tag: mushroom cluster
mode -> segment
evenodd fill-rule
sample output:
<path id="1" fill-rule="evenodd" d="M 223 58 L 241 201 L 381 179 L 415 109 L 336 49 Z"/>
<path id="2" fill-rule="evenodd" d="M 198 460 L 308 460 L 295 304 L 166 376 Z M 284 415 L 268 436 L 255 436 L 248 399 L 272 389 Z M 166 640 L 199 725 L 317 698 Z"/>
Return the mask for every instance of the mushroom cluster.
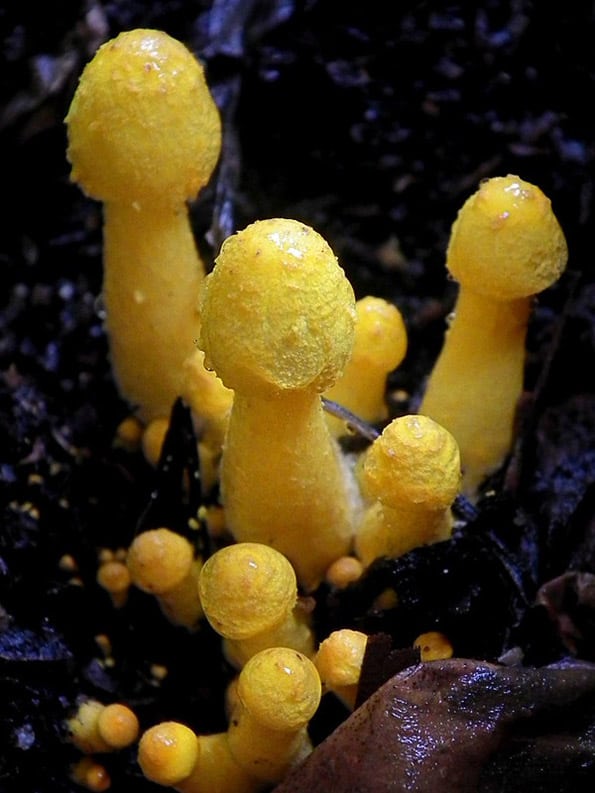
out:
<path id="1" fill-rule="evenodd" d="M 461 288 L 442 352 L 430 377 L 417 414 L 397 415 L 386 399 L 388 378 L 407 354 L 407 327 L 398 307 L 376 296 L 357 297 L 333 250 L 318 232 L 295 218 L 259 219 L 228 237 L 212 264 L 199 260 L 186 206 L 207 183 L 216 165 L 221 141 L 220 119 L 198 61 L 183 45 L 160 31 L 134 30 L 104 44 L 83 72 L 67 120 L 72 179 L 104 205 L 104 309 L 114 377 L 137 422 L 148 460 L 157 462 L 173 403 L 181 397 L 192 411 L 203 480 L 218 488 L 223 527 L 210 535 L 210 551 L 198 553 L 189 538 L 161 525 L 140 532 L 122 555 L 104 560 L 97 577 L 119 608 L 131 585 L 156 598 L 165 619 L 198 635 L 209 626 L 221 637 L 223 660 L 239 673 L 230 696 L 228 730 L 212 735 L 199 735 L 187 724 L 165 722 L 145 727 L 137 750 L 140 767 L 148 779 L 186 793 L 258 791 L 279 781 L 312 750 L 307 728 L 324 692 L 333 692 L 349 709 L 354 706 L 368 636 L 349 628 L 321 636 L 311 616 L 318 587 L 347 587 L 380 557 L 397 557 L 425 544 L 448 541 L 454 526 L 452 506 L 460 493 L 477 500 L 483 480 L 503 462 L 513 443 L 515 411 L 522 388 L 525 337 L 533 296 L 553 283 L 566 265 L 566 243 L 548 200 L 538 188 L 513 175 L 486 180 L 462 208 L 452 228 L 446 264 Z M 84 703 L 70 723 L 73 742 L 86 756 L 134 744 L 139 725 L 94 703 Z M 454 652 L 447 638 L 435 630 L 418 638 L 422 659 L 447 658 Z M 341 442 L 357 426 L 368 426 L 366 449 L 354 452 Z M 336 402 L 356 423 L 331 417 L 323 410 L 326 399 Z"/>

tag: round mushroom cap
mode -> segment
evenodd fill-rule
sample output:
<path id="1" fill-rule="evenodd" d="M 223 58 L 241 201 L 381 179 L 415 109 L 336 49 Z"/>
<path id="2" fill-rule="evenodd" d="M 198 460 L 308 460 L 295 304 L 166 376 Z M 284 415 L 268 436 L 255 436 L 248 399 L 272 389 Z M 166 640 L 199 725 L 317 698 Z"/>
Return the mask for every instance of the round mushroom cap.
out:
<path id="1" fill-rule="evenodd" d="M 247 639 L 279 625 L 291 612 L 297 602 L 297 584 L 294 569 L 286 557 L 274 549 L 263 544 L 246 542 L 233 544 L 220 549 L 207 560 L 201 570 L 198 584 L 200 600 L 207 619 L 213 628 L 224 637 L 233 640 Z"/>
<path id="2" fill-rule="evenodd" d="M 321 392 L 333 384 L 342 372 L 352 350 L 355 320 L 355 302 L 352 288 L 328 243 L 309 226 L 291 219 L 275 218 L 255 222 L 225 241 L 212 272 L 206 279 L 201 308 L 202 326 L 199 346 L 205 351 L 206 366 L 213 368 L 227 387 L 246 393 L 277 390 L 312 389 Z"/>
<path id="3" fill-rule="evenodd" d="M 565 268 L 568 254 L 565 237 L 552 210 L 550 201 L 539 188 L 513 175 L 485 180 L 460 210 L 452 228 L 447 254 L 447 267 L 454 278 L 470 291 L 501 300 L 524 298 L 539 293 L 557 280 Z"/>
<path id="4" fill-rule="evenodd" d="M 167 528 L 157 528 L 142 532 L 135 537 L 129 548 L 127 556 L 127 565 L 133 583 L 145 592 L 157 595 L 166 593 L 182 582 L 189 573 L 194 560 L 194 553 L 191 543 L 186 538 Z"/>
<path id="5" fill-rule="evenodd" d="M 157 724 L 145 731 L 141 737 L 139 744 L 138 761 L 144 775 L 148 779 L 161 785 L 173 786 L 190 776 L 196 764 L 199 754 L 197 738 L 193 731 L 188 727 L 180 723 L 170 721 Z"/>
<path id="6" fill-rule="evenodd" d="M 244 706 L 257 722 L 273 730 L 292 731 L 305 727 L 316 711 L 320 702 L 321 694 L 321 683 L 319 674 L 313 662 L 301 653 L 289 648 L 276 647 L 263 650 L 253 656 L 243 668 L 239 676 L 237 688 L 237 696 Z"/>
<path id="7" fill-rule="evenodd" d="M 356 302 L 356 332 L 352 356 L 352 360 L 359 364 L 367 361 L 388 372 L 397 367 L 403 360 L 406 354 L 408 341 L 406 327 L 402 316 L 397 307 L 388 301 L 378 297 L 366 296 Z"/>
<path id="8" fill-rule="evenodd" d="M 72 167 L 71 177 L 88 195 L 103 201 L 176 205 L 193 198 L 208 181 L 219 157 L 221 142 L 221 126 L 219 113 L 205 81 L 202 65 L 183 44 L 162 31 L 146 29 L 137 29 L 121 33 L 101 46 L 83 71 L 66 119 L 69 143 L 67 155 Z"/>
<path id="9" fill-rule="evenodd" d="M 407 415 L 393 420 L 373 443 L 365 456 L 362 473 L 362 483 L 367 492 L 386 506 L 396 508 L 419 505 L 431 510 L 445 509 L 451 506 L 459 490 L 461 478 L 461 468 L 458 444 L 450 433 L 438 423 L 425 415 Z"/>

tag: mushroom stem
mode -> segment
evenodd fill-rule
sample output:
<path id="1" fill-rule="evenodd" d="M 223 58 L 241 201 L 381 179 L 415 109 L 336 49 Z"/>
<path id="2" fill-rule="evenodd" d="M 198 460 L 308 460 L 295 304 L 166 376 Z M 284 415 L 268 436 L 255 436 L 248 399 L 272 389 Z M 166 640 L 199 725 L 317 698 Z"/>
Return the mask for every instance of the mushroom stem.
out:
<path id="1" fill-rule="evenodd" d="M 204 268 L 198 256 L 185 205 L 169 206 L 116 202 L 109 202 L 104 205 L 104 279 L 102 295 L 106 314 L 105 324 L 110 340 L 111 363 L 119 388 L 133 405 L 140 406 L 139 415 L 145 421 L 169 415 L 174 400 L 182 392 L 183 364 L 188 357 L 198 353 L 195 346 L 199 331 L 198 301 L 204 277 Z"/>
<path id="2" fill-rule="evenodd" d="M 329 565 L 349 549 L 352 533 L 349 503 L 345 498 L 328 496 L 345 492 L 345 472 L 327 426 L 320 398 L 308 391 L 277 391 L 274 395 L 266 397 L 235 395 L 221 471 L 221 484 L 227 519 L 237 540 L 265 543 L 283 552 L 293 563 L 299 581 L 307 588 L 312 587 L 321 579 Z M 265 488 L 255 488 L 254 482 L 267 483 Z M 272 446 L 271 437 L 279 438 L 281 442 Z M 225 497 L 233 488 L 233 499 Z M 282 499 L 274 496 L 278 493 L 283 493 Z"/>
<path id="3" fill-rule="evenodd" d="M 526 332 L 533 301 L 532 296 L 504 302 L 462 288 L 447 334 L 448 341 L 432 372 L 420 413 L 431 416 L 453 434 L 457 440 L 463 462 L 463 488 L 466 493 L 474 493 L 487 473 L 495 468 L 512 446 L 517 402 L 509 398 L 510 393 L 520 396 L 523 386 Z M 473 405 L 481 405 L 483 418 L 481 430 L 469 423 L 467 410 Z M 481 328 L 481 332 L 470 333 L 469 328 Z"/>

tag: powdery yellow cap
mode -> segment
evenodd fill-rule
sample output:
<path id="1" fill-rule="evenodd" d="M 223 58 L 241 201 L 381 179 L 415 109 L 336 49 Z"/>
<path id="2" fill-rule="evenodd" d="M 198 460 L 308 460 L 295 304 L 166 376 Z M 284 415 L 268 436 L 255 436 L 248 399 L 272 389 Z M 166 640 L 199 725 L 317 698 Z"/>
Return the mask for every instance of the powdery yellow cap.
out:
<path id="1" fill-rule="evenodd" d="M 124 32 L 102 45 L 84 70 L 66 119 L 69 142 L 67 156 L 72 165 L 72 178 L 92 197 L 105 201 L 178 204 L 194 197 L 209 179 L 219 156 L 221 141 L 221 129 L 219 113 L 206 84 L 201 64 L 181 42 L 158 30 L 137 29 Z"/>
<path id="2" fill-rule="evenodd" d="M 393 420 L 371 446 L 365 456 L 362 472 L 362 481 L 365 489 L 373 496 L 389 507 L 395 508 L 406 505 L 421 505 L 432 510 L 445 509 L 452 504 L 460 488 L 461 469 L 458 445 L 452 435 L 438 423 L 424 415 L 407 415 Z"/>
<path id="3" fill-rule="evenodd" d="M 231 545 L 219 550 L 206 561 L 199 575 L 199 596 L 205 614 L 212 627 L 223 636 L 235 641 L 249 638 L 275 627 L 290 614 L 297 601 L 297 584 L 294 570 L 287 558 L 274 549 L 263 544 L 246 542 Z"/>
<path id="4" fill-rule="evenodd" d="M 136 739 L 138 735 L 139 725 L 137 717 L 131 709 L 124 705 L 119 703 L 108 704 L 99 714 L 97 722 L 98 731 L 103 740 L 110 746 L 117 750 L 131 745 Z"/>
<path id="5" fill-rule="evenodd" d="M 384 299 L 372 296 L 366 296 L 357 301 L 356 305 L 357 325 L 352 356 L 353 360 L 361 363 L 368 361 L 388 372 L 397 367 L 405 357 L 408 342 L 405 324 L 402 316 L 397 307 Z"/>
<path id="6" fill-rule="evenodd" d="M 262 725 L 273 730 L 290 731 L 299 729 L 307 724 L 317 710 L 321 695 L 321 684 L 319 675 L 313 663 L 304 655 L 292 649 L 276 647 L 263 650 L 252 657 L 246 664 L 240 673 L 237 689 L 238 698 L 253 718 Z"/>
<path id="7" fill-rule="evenodd" d="M 314 662 L 319 673 L 323 684 L 330 689 L 343 686 L 351 686 L 357 684 L 359 680 L 368 637 L 364 632 L 348 629 L 339 629 L 331 633 L 319 646 Z"/>
<path id="8" fill-rule="evenodd" d="M 206 279 L 201 309 L 202 323 L 199 347 L 205 351 L 206 366 L 213 368 L 228 388 L 250 393 L 262 389 L 312 389 L 321 392 L 333 384 L 342 372 L 353 345 L 355 318 L 355 302 L 352 288 L 329 245 L 315 230 L 292 219 L 274 218 L 256 222 L 225 240 L 213 271 Z"/>
<path id="9" fill-rule="evenodd" d="M 453 225 L 447 253 L 447 266 L 454 278 L 471 291 L 501 300 L 508 300 L 527 297 L 539 293 L 557 280 L 565 268 L 568 254 L 565 238 L 551 207 L 551 202 L 539 188 L 513 175 L 484 180 L 477 191 L 466 201 Z"/>
<path id="10" fill-rule="evenodd" d="M 163 722 L 152 727 L 143 733 L 139 743 L 138 761 L 144 775 L 150 780 L 162 785 L 173 786 L 185 779 L 192 773 L 198 757 L 197 737 L 191 729 L 184 725 L 176 722 Z"/>
<path id="11" fill-rule="evenodd" d="M 133 583 L 145 592 L 157 595 L 166 593 L 179 584 L 188 575 L 195 557 L 191 543 L 184 537 L 166 528 L 158 528 L 143 532 L 134 539 L 128 551 L 127 564 Z"/>

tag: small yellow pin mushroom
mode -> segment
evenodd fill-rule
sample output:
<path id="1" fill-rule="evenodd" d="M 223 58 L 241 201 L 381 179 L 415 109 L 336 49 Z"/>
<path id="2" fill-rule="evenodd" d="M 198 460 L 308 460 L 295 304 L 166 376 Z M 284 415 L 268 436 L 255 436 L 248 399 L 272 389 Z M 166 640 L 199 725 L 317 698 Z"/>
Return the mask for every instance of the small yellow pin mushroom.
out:
<path id="1" fill-rule="evenodd" d="M 93 793 L 103 793 L 111 788 L 111 778 L 105 766 L 93 759 L 92 757 L 87 756 L 82 758 L 72 766 L 70 776 L 75 783 L 85 788 Z"/>
<path id="2" fill-rule="evenodd" d="M 516 406 L 523 387 L 526 333 L 534 296 L 554 283 L 565 268 L 567 257 L 566 241 L 547 198 L 539 188 L 513 175 L 488 179 L 465 203 L 453 225 L 447 253 L 447 267 L 460 286 L 453 317 L 440 355 L 430 376 L 419 412 L 430 416 L 452 432 L 460 447 L 463 470 L 463 492 L 473 499 L 482 480 L 502 463 L 512 445 Z"/>
<path id="3" fill-rule="evenodd" d="M 98 569 L 96 578 L 98 583 L 109 595 L 115 608 L 121 608 L 126 604 L 131 583 L 131 577 L 126 562 L 116 558 L 109 558 L 104 561 L 101 561 Z"/>
<path id="4" fill-rule="evenodd" d="M 354 708 L 361 671 L 368 638 L 365 633 L 350 629 L 337 629 L 322 641 L 313 660 L 321 679 L 323 692 L 333 692 L 345 705 L 349 710 Z"/>
<path id="5" fill-rule="evenodd" d="M 169 415 L 174 400 L 182 394 L 183 362 L 194 353 L 199 330 L 198 300 L 204 276 L 185 205 L 207 184 L 218 159 L 221 142 L 220 116 L 206 84 L 201 64 L 183 44 L 158 30 L 139 29 L 124 32 L 102 45 L 83 72 L 66 119 L 69 140 L 68 158 L 72 165 L 71 177 L 89 196 L 104 202 L 104 272 L 103 295 L 112 366 L 121 392 L 138 411 L 143 422 Z"/>
<path id="6" fill-rule="evenodd" d="M 172 623 L 194 630 L 203 616 L 197 589 L 198 576 L 203 562 L 196 557 L 191 543 L 184 537 L 169 529 L 162 527 L 145 531 L 136 536 L 128 550 L 127 564 L 133 584 L 143 591 L 156 597 L 163 612 Z"/>
<path id="7" fill-rule="evenodd" d="M 197 735 L 188 727 L 176 722 L 164 722 L 148 729 L 143 735 L 139 743 L 138 761 L 145 777 L 158 784 L 172 787 L 181 793 L 255 793 L 263 789 L 263 784 L 245 771 L 235 760 L 229 749 L 227 732 L 208 735 Z"/>
<path id="8" fill-rule="evenodd" d="M 228 731 L 229 747 L 235 759 L 248 773 L 268 783 L 280 782 L 290 768 L 301 762 L 311 751 L 312 747 L 308 732 L 308 724 L 319 706 L 321 695 L 321 681 L 315 666 L 306 656 L 292 649 L 276 647 L 264 650 L 252 657 L 240 672 L 237 689 L 237 704 L 232 714 Z"/>
<path id="9" fill-rule="evenodd" d="M 86 754 L 111 752 L 130 746 L 137 738 L 139 727 L 138 719 L 132 710 L 126 705 L 119 703 L 105 705 L 94 699 L 90 699 L 82 702 L 75 713 L 67 722 L 71 741 L 78 749 Z"/>
<path id="10" fill-rule="evenodd" d="M 446 635 L 438 631 L 429 631 L 417 637 L 413 643 L 413 647 L 419 649 L 421 661 L 426 661 L 441 660 L 451 658 L 454 652 L 452 644 Z"/>
<path id="11" fill-rule="evenodd" d="M 151 781 L 166 786 L 172 786 L 176 787 L 190 776 L 195 768 L 198 757 L 197 737 L 191 729 L 183 724 L 171 721 L 157 724 L 144 732 L 139 742 L 138 761 L 144 776 Z"/>
<path id="12" fill-rule="evenodd" d="M 201 306 L 202 322 L 200 344 L 208 367 L 212 367 L 226 386 L 235 392 L 221 463 L 221 492 L 229 529 L 238 541 L 260 542 L 274 546 L 290 559 L 304 588 L 315 588 L 332 562 L 349 551 L 352 537 L 352 503 L 349 491 L 349 474 L 342 462 L 338 448 L 327 427 L 320 394 L 330 388 L 342 372 L 352 348 L 355 318 L 354 292 L 329 245 L 314 229 L 294 220 L 279 218 L 257 221 L 225 241 L 212 273 L 207 277 Z"/>
<path id="13" fill-rule="evenodd" d="M 205 563 L 199 575 L 199 596 L 206 617 L 214 630 L 224 637 L 224 649 L 227 659 L 237 668 L 241 668 L 249 658 L 261 650 L 273 646 L 290 647 L 309 656 L 314 653 L 314 639 L 306 614 L 299 607 L 295 572 L 286 557 L 271 547 L 257 543 L 237 543 L 218 550 Z"/>
<path id="14" fill-rule="evenodd" d="M 363 490 L 373 501 L 366 511 L 356 533 L 355 552 L 366 567 L 375 559 L 382 556 L 395 558 L 416 547 L 446 539 L 451 536 L 453 521 L 451 506 L 459 490 L 461 477 L 459 452 L 456 441 L 448 431 L 427 416 L 407 415 L 393 420 L 367 450 L 359 473 Z"/>
<path id="15" fill-rule="evenodd" d="M 367 296 L 356 302 L 356 314 L 355 339 L 352 354 L 342 375 L 332 388 L 324 394 L 327 398 L 338 403 L 363 420 L 373 424 L 384 421 L 388 416 L 386 400 L 386 378 L 404 359 L 407 349 L 407 334 L 403 318 L 397 307 L 382 298 Z M 345 433 L 345 422 L 329 414 L 328 419 L 332 431 L 337 435 Z"/>

